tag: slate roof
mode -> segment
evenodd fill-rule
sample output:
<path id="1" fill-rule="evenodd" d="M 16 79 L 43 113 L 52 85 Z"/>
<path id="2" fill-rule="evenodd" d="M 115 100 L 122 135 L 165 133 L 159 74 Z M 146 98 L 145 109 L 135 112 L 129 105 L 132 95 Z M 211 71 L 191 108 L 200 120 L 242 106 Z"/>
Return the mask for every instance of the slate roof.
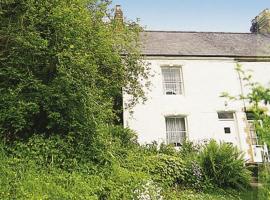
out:
<path id="1" fill-rule="evenodd" d="M 221 56 L 236 57 L 270 57 L 270 35 L 266 35 L 250 33 L 241 33 L 207 32 L 193 32 L 171 31 L 146 31 L 141 33 L 142 51 L 142 55 L 155 56 L 216 56 L 223 57 Z"/>

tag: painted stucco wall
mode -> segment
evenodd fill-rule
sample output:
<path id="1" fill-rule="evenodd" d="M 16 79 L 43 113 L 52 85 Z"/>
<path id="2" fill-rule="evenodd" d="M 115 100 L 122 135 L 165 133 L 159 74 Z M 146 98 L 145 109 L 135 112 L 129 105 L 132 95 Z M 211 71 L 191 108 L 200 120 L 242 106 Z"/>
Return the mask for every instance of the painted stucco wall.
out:
<path id="1" fill-rule="evenodd" d="M 235 69 L 236 63 L 233 59 L 223 58 L 151 58 L 145 61 L 150 64 L 151 72 L 155 75 L 151 79 L 152 86 L 147 95 L 148 99 L 145 104 L 137 104 L 133 110 L 133 115 L 130 115 L 128 110 L 124 110 L 124 125 L 136 131 L 138 135 L 139 142 L 143 144 L 155 141 L 159 143 L 166 142 L 166 131 L 165 116 L 186 116 L 187 122 L 188 139 L 198 141 L 213 138 L 217 140 L 224 140 L 224 135 L 220 134 L 220 127 L 217 115 L 218 111 L 235 111 L 236 130 L 237 134 L 235 136 L 237 146 L 244 152 L 248 152 L 249 146 L 247 142 L 246 124 L 245 115 L 243 111 L 244 106 L 242 101 L 238 101 L 234 102 L 220 97 L 222 92 L 228 92 L 232 95 L 237 95 L 241 93 L 241 89 L 238 75 Z M 161 68 L 163 66 L 181 66 L 182 70 L 184 85 L 184 95 L 164 95 L 163 90 Z M 242 64 L 244 69 L 249 69 L 253 70 L 254 81 L 255 80 L 265 84 L 270 80 L 270 63 L 264 62 L 247 62 Z M 124 102 L 128 97 L 124 96 Z M 246 153 L 246 159 L 250 158 Z M 227 106 L 224 105 L 227 100 Z"/>

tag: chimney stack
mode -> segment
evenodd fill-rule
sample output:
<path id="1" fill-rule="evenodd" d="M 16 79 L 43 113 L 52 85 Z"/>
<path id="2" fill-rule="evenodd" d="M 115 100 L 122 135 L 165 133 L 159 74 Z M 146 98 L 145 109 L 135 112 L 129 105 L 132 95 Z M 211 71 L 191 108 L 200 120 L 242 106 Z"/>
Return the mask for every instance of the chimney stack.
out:
<path id="1" fill-rule="evenodd" d="M 114 17 L 115 21 L 117 21 L 123 23 L 123 12 L 120 5 L 116 5 L 115 9 L 115 13 Z"/>
<path id="2" fill-rule="evenodd" d="M 266 34 L 270 34 L 270 11 L 269 9 L 265 9 L 257 16 L 252 21 L 252 25 L 250 29 L 251 32 L 253 33 Z"/>

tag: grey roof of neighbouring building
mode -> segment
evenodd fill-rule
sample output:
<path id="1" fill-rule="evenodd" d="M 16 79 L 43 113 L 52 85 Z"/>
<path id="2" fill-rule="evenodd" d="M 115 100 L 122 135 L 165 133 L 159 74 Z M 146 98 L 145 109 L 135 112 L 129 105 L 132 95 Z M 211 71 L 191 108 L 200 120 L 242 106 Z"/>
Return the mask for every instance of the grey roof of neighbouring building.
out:
<path id="1" fill-rule="evenodd" d="M 155 56 L 214 56 L 245 57 L 270 57 L 270 35 L 266 35 L 250 33 L 241 33 L 207 32 L 193 32 L 171 31 L 146 31 L 141 33 L 142 51 L 142 55 Z"/>

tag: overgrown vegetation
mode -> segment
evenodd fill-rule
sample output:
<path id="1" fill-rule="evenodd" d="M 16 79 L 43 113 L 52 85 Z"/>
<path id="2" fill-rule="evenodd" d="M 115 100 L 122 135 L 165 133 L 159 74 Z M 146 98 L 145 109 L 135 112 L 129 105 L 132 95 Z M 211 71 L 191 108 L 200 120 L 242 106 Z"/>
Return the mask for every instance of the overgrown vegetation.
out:
<path id="1" fill-rule="evenodd" d="M 129 107 L 145 99 L 144 90 L 148 83 L 141 85 L 140 78 L 148 79 L 149 73 L 140 56 L 138 42 L 138 35 L 140 28 L 137 24 L 113 20 L 108 10 L 109 2 L 104 0 L 73 0 L 69 1 L 57 0 L 5 0 L 0 3 L 0 94 L 0 165 L 0 199 L 168 199 L 238 199 L 239 195 L 236 190 L 248 188 L 249 175 L 246 171 L 240 154 L 234 147 L 224 144 L 218 144 L 212 141 L 208 145 L 198 146 L 186 141 L 179 152 L 163 143 L 160 147 L 155 143 L 144 146 L 138 145 L 135 133 L 118 125 L 122 102 L 120 100 L 123 91 L 130 96 Z"/>
<path id="2" fill-rule="evenodd" d="M 218 144 L 213 139 L 203 150 L 199 155 L 200 161 L 203 168 L 204 172 L 210 179 L 210 181 L 221 187 L 228 187 L 237 188 L 248 187 L 250 180 L 250 171 L 249 171 L 243 167 L 244 163 L 245 163 L 243 154 L 239 152 L 237 148 L 230 144 L 224 143 Z"/>
<path id="3" fill-rule="evenodd" d="M 130 105 L 144 99 L 144 85 L 138 79 L 148 77 L 148 70 L 142 63 L 139 52 L 138 35 L 140 27 L 134 23 L 120 23 L 112 19 L 108 10 L 108 2 L 104 0 L 76 0 L 72 1 L 54 0 L 39 1 L 27 0 L 1 0 L 0 13 L 1 28 L 0 33 L 1 37 L 0 44 L 1 51 L 0 76 L 0 90 L 1 94 L 0 103 L 0 136 L 8 142 L 12 142 L 21 139 L 26 139 L 35 134 L 41 134 L 46 136 L 59 135 L 65 137 L 72 137 L 76 140 L 89 140 L 89 149 L 96 136 L 98 125 L 111 123 L 119 120 L 116 116 L 121 110 L 122 87 L 131 97 Z M 104 20 L 111 20 L 109 23 Z"/>
<path id="4" fill-rule="evenodd" d="M 222 94 L 222 96 L 234 101 L 242 101 L 248 106 L 244 108 L 247 112 L 251 113 L 254 120 L 255 127 L 258 138 L 259 144 L 264 145 L 270 146 L 270 118 L 269 114 L 270 96 L 270 87 L 265 85 L 260 84 L 259 82 L 255 82 L 253 79 L 252 73 L 249 73 L 245 70 L 244 70 L 242 65 L 238 63 L 236 67 L 236 70 L 239 76 L 239 78 L 242 84 L 242 93 L 238 96 L 232 96 L 226 92 Z M 262 199 L 270 199 L 270 190 L 269 186 L 270 174 L 269 155 L 264 155 L 263 161 L 262 165 L 258 167 L 258 171 L 257 175 L 259 180 L 259 186 L 257 189 L 257 198 Z M 247 89 L 247 94 L 245 94 L 243 89 Z"/>
<path id="5" fill-rule="evenodd" d="M 139 146 L 134 139 L 134 134 L 130 131 L 115 127 L 112 131 L 114 135 L 109 147 L 110 150 L 104 151 L 107 162 L 98 165 L 93 162 L 78 162 L 79 158 L 84 159 L 82 155 L 69 155 L 69 152 L 65 153 L 61 148 L 66 149 L 67 144 L 63 142 L 58 143 L 56 138 L 46 139 L 36 137 L 27 143 L 23 142 L 18 142 L 12 149 L 2 144 L 1 147 L 1 161 L 2 167 L 0 172 L 1 176 L 0 199 L 29 199 L 33 198 L 50 199 L 180 199 L 192 199 L 197 198 L 201 199 L 205 198 L 210 199 L 225 199 L 228 197 L 235 199 L 239 198 L 239 193 L 235 189 L 239 189 L 239 185 L 245 193 L 244 187 L 248 185 L 248 174 L 245 170 L 242 160 L 236 156 L 236 160 L 243 165 L 235 167 L 234 160 L 230 160 L 224 156 L 219 159 L 220 163 L 215 162 L 221 169 L 214 171 L 210 174 L 208 170 L 211 168 L 213 163 L 207 163 L 208 157 L 213 155 L 208 151 L 212 151 L 218 148 L 222 148 L 225 144 L 219 145 L 215 143 L 216 146 L 210 145 L 203 146 L 200 152 L 191 150 L 192 157 L 182 157 L 181 154 L 188 151 L 183 148 L 182 151 L 177 151 L 170 146 L 163 145 L 161 149 L 155 144 L 144 146 Z M 233 185 L 230 178 L 225 178 L 220 173 L 227 174 L 237 170 L 238 175 L 234 179 Z M 222 185 L 213 178 L 219 176 L 224 179 Z M 123 137 L 129 138 L 128 143 L 124 143 Z M 228 146 L 226 150 L 235 149 L 231 146 Z M 245 175 L 246 179 L 242 179 Z M 215 142 L 211 141 L 210 144 Z"/>

